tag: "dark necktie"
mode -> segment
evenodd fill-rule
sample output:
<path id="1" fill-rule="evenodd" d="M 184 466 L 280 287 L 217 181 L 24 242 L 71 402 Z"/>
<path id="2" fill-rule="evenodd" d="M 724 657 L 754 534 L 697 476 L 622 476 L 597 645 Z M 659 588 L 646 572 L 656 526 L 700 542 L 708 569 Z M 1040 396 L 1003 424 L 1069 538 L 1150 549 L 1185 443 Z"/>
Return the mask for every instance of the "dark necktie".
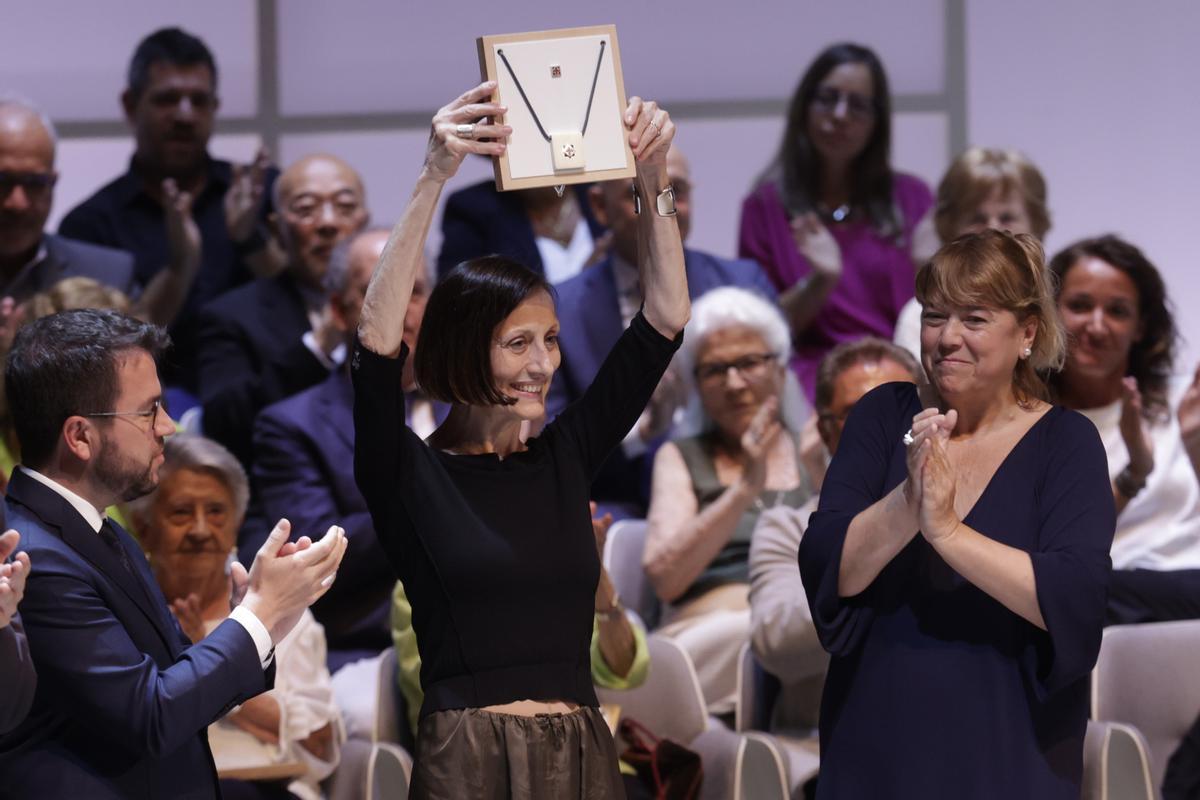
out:
<path id="1" fill-rule="evenodd" d="M 126 550 L 120 541 L 117 532 L 106 518 L 98 532 L 104 542 L 112 549 L 126 572 L 132 577 L 136 577 L 133 566 Z"/>

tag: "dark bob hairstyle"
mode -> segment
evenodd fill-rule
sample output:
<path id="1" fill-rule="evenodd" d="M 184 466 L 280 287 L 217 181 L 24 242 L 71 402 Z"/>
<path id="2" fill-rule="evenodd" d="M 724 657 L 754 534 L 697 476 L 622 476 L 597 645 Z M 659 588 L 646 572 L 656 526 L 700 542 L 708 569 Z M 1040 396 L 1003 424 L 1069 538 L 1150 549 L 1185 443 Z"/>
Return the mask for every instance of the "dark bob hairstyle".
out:
<path id="1" fill-rule="evenodd" d="M 1178 336 L 1163 280 L 1159 272 L 1139 248 L 1114 235 L 1109 234 L 1076 242 L 1055 255 L 1048 265 L 1057 278 L 1060 293 L 1069 270 L 1084 258 L 1094 258 L 1104 262 L 1128 276 L 1135 286 L 1138 294 L 1138 313 L 1142 328 L 1140 337 L 1132 343 L 1128 357 L 1128 374 L 1136 379 L 1143 399 L 1143 415 L 1149 420 L 1157 420 L 1169 413 L 1168 385 L 1172 372 Z M 1063 379 L 1061 374 L 1052 379 L 1052 386 L 1057 389 Z"/>
<path id="2" fill-rule="evenodd" d="M 514 401 L 502 394 L 495 385 L 490 357 L 495 329 L 524 301 L 540 290 L 557 299 L 553 289 L 543 276 L 506 257 L 493 255 L 461 262 L 431 292 L 424 314 L 414 361 L 414 377 L 426 395 L 441 402 L 468 405 L 509 405 Z"/>
<path id="3" fill-rule="evenodd" d="M 789 104 L 782 143 L 775 160 L 760 179 L 760 184 L 769 180 L 777 180 L 783 204 L 791 215 L 798 215 L 815 210 L 819 195 L 822 169 L 820 157 L 808 135 L 808 121 L 814 100 L 822 82 L 834 69 L 844 64 L 863 64 L 870 74 L 873 86 L 873 131 L 865 147 L 854 163 L 850 201 L 863 209 L 870 223 L 882 237 L 900 237 L 903 229 L 894 206 L 892 173 L 890 165 L 891 133 L 891 101 L 889 85 L 882 62 L 870 48 L 852 43 L 840 43 L 828 47 L 818 55 L 805 72 Z"/>

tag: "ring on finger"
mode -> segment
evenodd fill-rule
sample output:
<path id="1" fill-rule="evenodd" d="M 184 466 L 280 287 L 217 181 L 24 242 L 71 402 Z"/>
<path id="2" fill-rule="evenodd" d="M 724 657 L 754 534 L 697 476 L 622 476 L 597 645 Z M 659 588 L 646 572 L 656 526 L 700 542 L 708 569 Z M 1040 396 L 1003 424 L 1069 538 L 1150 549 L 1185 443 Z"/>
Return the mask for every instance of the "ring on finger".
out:
<path id="1" fill-rule="evenodd" d="M 902 436 L 902 443 L 907 447 L 911 446 L 915 440 L 911 428 Z"/>
<path id="2" fill-rule="evenodd" d="M 465 139 L 474 139 L 475 135 L 476 125 L 475 123 L 463 123 L 456 125 L 455 132 L 458 137 Z"/>
<path id="3" fill-rule="evenodd" d="M 656 134 L 661 134 L 661 129 L 658 124 L 651 120 L 647 124 L 655 129 Z"/>

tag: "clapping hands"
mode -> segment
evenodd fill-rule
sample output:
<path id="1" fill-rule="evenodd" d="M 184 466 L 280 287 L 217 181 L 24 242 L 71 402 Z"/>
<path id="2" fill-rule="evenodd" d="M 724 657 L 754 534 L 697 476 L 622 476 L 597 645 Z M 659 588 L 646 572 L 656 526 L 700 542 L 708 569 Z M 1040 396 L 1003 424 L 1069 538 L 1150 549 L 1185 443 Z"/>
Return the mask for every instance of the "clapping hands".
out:
<path id="1" fill-rule="evenodd" d="M 911 507 L 916 511 L 920 532 L 932 544 L 949 537 L 960 524 L 954 506 L 956 483 L 954 470 L 946 450 L 950 435 L 959 420 L 955 409 L 943 414 L 938 408 L 926 408 L 914 417 L 911 430 L 912 442 L 907 449 L 908 478 L 905 487 L 905 495 Z"/>
<path id="2" fill-rule="evenodd" d="M 1144 421 L 1142 397 L 1135 377 L 1124 377 L 1122 382 L 1121 415 L 1119 421 L 1119 428 L 1130 459 L 1128 468 L 1136 479 L 1143 480 L 1151 473 L 1154 467 L 1153 441 Z"/>
<path id="3" fill-rule="evenodd" d="M 830 231 L 820 220 L 815 213 L 811 212 L 792 218 L 790 225 L 794 241 L 798 251 L 810 264 L 815 272 L 825 278 L 833 280 L 839 279 L 842 272 L 842 258 L 839 244 Z"/>
<path id="4" fill-rule="evenodd" d="M 23 552 L 18 552 L 12 562 L 6 562 L 19 545 L 20 535 L 16 530 L 9 530 L 0 535 L 0 629 L 7 627 L 18 609 L 18 605 L 23 597 L 26 580 L 30 572 L 31 564 L 28 555 Z"/>
<path id="5" fill-rule="evenodd" d="M 226 224 L 231 242 L 244 242 L 251 238 L 257 225 L 265 193 L 266 173 L 270 163 L 268 151 L 260 146 L 251 165 L 240 164 L 234 165 L 231 184 L 224 197 L 224 209 Z"/>

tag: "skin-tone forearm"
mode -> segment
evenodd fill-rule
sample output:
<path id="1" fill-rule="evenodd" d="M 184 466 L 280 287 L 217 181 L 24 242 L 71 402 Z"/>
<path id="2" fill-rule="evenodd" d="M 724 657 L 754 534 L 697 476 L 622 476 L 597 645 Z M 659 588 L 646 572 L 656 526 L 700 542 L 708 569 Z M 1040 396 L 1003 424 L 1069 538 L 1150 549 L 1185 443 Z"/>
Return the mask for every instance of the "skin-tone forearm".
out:
<path id="1" fill-rule="evenodd" d="M 279 705 L 275 698 L 268 694 L 253 697 L 241 705 L 236 711 L 229 714 L 227 719 L 260 740 L 270 744 L 278 744 L 281 713 Z"/>
<path id="2" fill-rule="evenodd" d="M 423 169 L 406 209 L 391 234 L 367 289 L 359 323 L 359 337 L 363 344 L 373 352 L 389 357 L 398 357 L 402 340 L 403 327 L 400 323 L 403 311 L 407 307 L 416 277 L 423 267 L 423 251 L 427 234 L 445 182 Z"/>
<path id="3" fill-rule="evenodd" d="M 803 279 L 779 295 L 779 305 L 788 323 L 794 337 L 808 329 L 824 306 L 828 298 L 838 283 L 839 277 L 814 271 Z"/>
<path id="4" fill-rule="evenodd" d="M 621 677 L 627 676 L 633 664 L 636 654 L 636 640 L 631 624 L 624 613 L 598 616 L 599 649 L 604 660 L 613 673 Z M 602 569 L 602 573 L 595 600 L 595 610 L 605 611 L 614 607 L 617 597 L 606 570 Z"/>
<path id="5" fill-rule="evenodd" d="M 970 582 L 1013 612 L 1044 631 L 1047 627 L 1038 604 L 1036 584 L 1031 558 L 1027 552 L 1001 543 L 978 532 L 961 522 L 949 534 L 936 539 L 930 539 L 930 543 L 948 565 Z"/>
<path id="6" fill-rule="evenodd" d="M 854 517 L 849 526 L 843 544 L 838 581 L 838 595 L 844 597 L 854 596 L 866 590 L 892 559 L 910 543 L 919 530 L 916 511 L 908 501 L 905 494 L 905 484 L 902 483 L 878 501 Z"/>
<path id="7" fill-rule="evenodd" d="M 759 492 L 740 481 L 723 491 L 719 498 L 673 530 L 665 531 L 654 537 L 653 547 L 648 542 L 646 570 L 658 596 L 663 602 L 673 602 L 683 595 L 729 541 L 743 515 L 752 504 Z"/>
<path id="8" fill-rule="evenodd" d="M 193 283 L 199 266 L 198 262 L 193 266 L 186 264 L 172 264 L 159 271 L 145 287 L 133 310 L 135 315 L 144 320 L 153 324 L 165 327 L 171 325 L 182 308 Z"/>

